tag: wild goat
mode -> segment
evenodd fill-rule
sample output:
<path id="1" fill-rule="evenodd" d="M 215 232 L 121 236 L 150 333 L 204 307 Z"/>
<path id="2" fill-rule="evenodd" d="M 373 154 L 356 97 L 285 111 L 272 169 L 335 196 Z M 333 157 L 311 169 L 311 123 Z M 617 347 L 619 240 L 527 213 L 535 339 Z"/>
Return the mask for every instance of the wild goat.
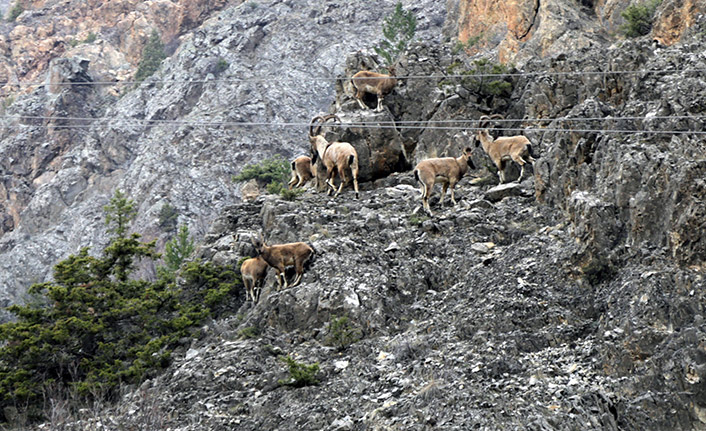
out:
<path id="1" fill-rule="evenodd" d="M 479 120 L 479 128 L 477 136 L 476 147 L 481 145 L 486 153 L 491 159 L 498 169 L 498 175 L 501 183 L 505 183 L 505 175 L 504 170 L 506 165 L 506 161 L 513 160 L 521 166 L 521 171 L 517 182 L 520 183 L 524 173 L 525 163 L 533 164 L 536 160 L 534 157 L 530 141 L 524 136 L 499 137 L 494 139 L 489 133 L 487 126 L 487 122 L 496 118 L 504 118 L 497 113 L 492 116 L 481 116 Z"/>
<path id="2" fill-rule="evenodd" d="M 466 148 L 461 156 L 457 158 L 450 157 L 440 158 L 432 158 L 424 160 L 418 163 L 414 171 L 415 179 L 421 183 L 422 201 L 423 207 L 431 217 L 433 215 L 430 209 L 429 200 L 433 187 L 438 182 L 443 183 L 443 189 L 441 194 L 440 205 L 442 205 L 446 191 L 450 186 L 452 203 L 455 205 L 454 188 L 469 169 L 467 168 L 476 169 L 471 157 L 472 152 L 471 148 Z"/>
<path id="3" fill-rule="evenodd" d="M 291 162 L 291 167 L 292 177 L 288 184 L 288 188 L 290 189 L 304 186 L 310 179 L 314 178 L 316 182 L 316 186 L 318 186 L 318 182 L 315 164 L 312 161 L 311 157 L 307 156 L 299 156 Z"/>
<path id="4" fill-rule="evenodd" d="M 397 83 L 395 67 L 389 67 L 389 74 L 383 74 L 364 70 L 356 73 L 351 79 L 352 84 L 356 92 L 354 96 L 362 109 L 368 109 L 363 100 L 365 93 L 375 94 L 377 97 L 377 103 L 376 112 L 382 111 L 382 102 L 385 95 L 391 92 Z"/>
<path id="5" fill-rule="evenodd" d="M 313 118 L 310 124 L 309 131 L 309 137 L 311 145 L 312 159 L 312 164 L 316 163 L 319 158 L 326 169 L 326 182 L 330 187 L 328 194 L 335 190 L 334 198 L 339 195 L 344 185 L 348 184 L 349 180 L 346 173 L 350 169 L 353 181 L 356 198 L 359 198 L 358 180 L 357 178 L 359 169 L 357 152 L 351 144 L 346 142 L 337 142 L 329 143 L 321 133 L 321 128 L 327 121 L 332 119 L 339 122 L 341 120 L 335 115 L 331 114 L 324 117 L 318 116 Z M 336 172 L 342 178 L 338 189 L 336 189 L 334 182 Z M 317 120 L 321 122 L 314 129 L 314 125 Z"/>
<path id="6" fill-rule="evenodd" d="M 287 289 L 288 285 L 285 274 L 285 267 L 294 266 L 296 273 L 296 277 L 291 287 L 297 286 L 301 281 L 305 265 L 314 254 L 315 252 L 312 247 L 303 242 L 289 243 L 285 244 L 268 246 L 261 235 L 258 240 L 252 239 L 253 244 L 256 248 L 259 255 L 269 266 L 275 268 L 279 287 Z"/>
<path id="7" fill-rule="evenodd" d="M 259 256 L 254 258 L 250 258 L 242 262 L 240 270 L 242 278 L 246 291 L 246 302 L 250 297 L 254 303 L 257 303 L 259 299 L 261 282 L 265 279 L 266 274 L 269 267 L 266 261 L 261 257 Z"/>

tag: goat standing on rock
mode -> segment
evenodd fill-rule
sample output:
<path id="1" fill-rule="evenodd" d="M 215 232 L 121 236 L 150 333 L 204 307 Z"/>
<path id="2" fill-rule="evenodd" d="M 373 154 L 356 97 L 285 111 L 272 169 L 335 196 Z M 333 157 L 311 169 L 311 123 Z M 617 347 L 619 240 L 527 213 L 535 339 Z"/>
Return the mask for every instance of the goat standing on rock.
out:
<path id="1" fill-rule="evenodd" d="M 479 128 L 477 136 L 476 147 L 481 145 L 498 169 L 498 175 L 501 183 L 505 183 L 505 178 L 504 169 L 508 160 L 513 160 L 521 166 L 521 171 L 517 182 L 520 183 L 524 173 L 525 164 L 528 163 L 532 164 L 537 160 L 533 157 L 531 144 L 529 140 L 524 136 L 499 137 L 494 139 L 488 132 L 487 122 L 493 119 L 503 117 L 495 113 L 493 116 L 481 116 L 479 120 Z"/>
<path id="2" fill-rule="evenodd" d="M 324 117 L 318 116 L 313 118 L 310 124 L 309 131 L 309 137 L 311 145 L 312 157 L 312 165 L 319 158 L 326 169 L 326 182 L 329 186 L 328 194 L 335 190 L 334 198 L 339 195 L 344 185 L 348 184 L 349 180 L 346 173 L 350 170 L 353 182 L 356 198 L 359 198 L 358 180 L 357 178 L 359 169 L 358 160 L 358 155 L 354 147 L 350 143 L 344 142 L 337 142 L 329 143 L 324 137 L 321 132 L 322 127 L 327 121 L 332 119 L 339 122 L 341 120 L 335 115 L 331 114 Z M 334 182 L 336 172 L 342 178 L 338 189 L 336 189 Z M 314 129 L 314 125 L 317 121 L 321 121 Z"/>
<path id="3" fill-rule="evenodd" d="M 365 93 L 375 94 L 377 97 L 377 103 L 376 112 L 382 111 L 382 102 L 385 95 L 391 92 L 397 83 L 394 67 L 389 67 L 389 75 L 364 70 L 356 73 L 351 79 L 352 84 L 356 92 L 354 96 L 362 109 L 368 109 L 363 100 Z"/>
<path id="4" fill-rule="evenodd" d="M 415 179 L 421 183 L 422 201 L 423 207 L 431 217 L 433 215 L 430 209 L 429 200 L 433 187 L 437 182 L 441 182 L 443 185 L 440 201 L 440 206 L 443 205 L 444 196 L 448 188 L 451 187 L 451 201 L 455 206 L 454 188 L 469 169 L 467 168 L 476 169 L 471 157 L 472 152 L 471 148 L 466 148 L 461 156 L 457 158 L 450 157 L 440 158 L 432 158 L 424 160 L 418 163 L 414 171 Z"/>
<path id="5" fill-rule="evenodd" d="M 299 242 L 268 246 L 261 235 L 258 240 L 252 239 L 252 242 L 261 258 L 270 266 L 276 269 L 277 281 L 280 288 L 294 287 L 298 285 L 301 281 L 305 267 L 315 252 L 313 248 L 304 242 Z M 288 285 L 285 274 L 285 269 L 290 266 L 294 266 L 296 273 L 295 280 L 291 286 Z"/>

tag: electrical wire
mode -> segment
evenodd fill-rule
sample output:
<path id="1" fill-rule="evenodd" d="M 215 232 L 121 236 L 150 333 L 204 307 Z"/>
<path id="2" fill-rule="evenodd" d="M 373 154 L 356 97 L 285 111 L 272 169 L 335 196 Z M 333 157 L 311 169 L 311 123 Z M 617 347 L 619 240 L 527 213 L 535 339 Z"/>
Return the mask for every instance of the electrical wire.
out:
<path id="1" fill-rule="evenodd" d="M 542 76 L 560 76 L 603 75 L 648 74 L 689 73 L 693 72 L 700 73 L 706 72 L 705 68 L 685 69 L 652 69 L 601 71 L 564 71 L 548 72 L 544 71 L 534 72 L 481 73 L 473 74 L 417 75 L 404 75 L 396 76 L 397 79 L 413 80 L 434 79 L 465 78 L 533 77 Z M 275 80 L 282 81 L 296 80 L 301 81 L 301 77 L 289 76 L 270 76 L 264 77 L 235 78 L 203 80 L 166 80 L 148 79 L 144 81 L 103 81 L 61 82 L 48 84 L 47 82 L 0 82 L 0 86 L 30 87 L 52 85 L 63 86 L 112 85 L 132 85 L 147 82 L 151 84 L 194 84 L 227 83 L 270 82 Z M 312 77 L 306 81 L 331 81 L 348 80 L 350 77 Z M 384 77 L 376 78 L 372 77 L 367 79 L 387 79 Z"/>

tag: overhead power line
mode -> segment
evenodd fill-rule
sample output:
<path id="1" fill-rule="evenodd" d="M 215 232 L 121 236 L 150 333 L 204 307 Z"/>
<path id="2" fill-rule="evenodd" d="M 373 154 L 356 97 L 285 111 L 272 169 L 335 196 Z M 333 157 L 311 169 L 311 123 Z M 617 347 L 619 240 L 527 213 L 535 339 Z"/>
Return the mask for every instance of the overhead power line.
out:
<path id="1" fill-rule="evenodd" d="M 490 73 L 464 74 L 414 75 L 402 75 L 396 76 L 397 79 L 414 80 L 462 78 L 460 79 L 514 77 L 561 76 L 578 76 L 585 75 L 589 76 L 639 74 L 637 75 L 650 74 L 705 73 L 706 69 L 702 68 L 687 68 L 683 69 L 657 69 L 621 70 L 591 71 L 584 70 L 576 71 L 559 71 L 551 72 L 547 71 L 525 72 Z M 143 81 L 128 80 L 120 81 L 94 81 L 49 83 L 45 81 L 41 82 L 0 82 L 0 86 L 8 86 L 27 87 L 51 85 L 62 86 L 118 85 L 133 85 L 145 82 L 160 84 L 198 84 L 221 83 L 237 83 L 283 81 L 293 80 L 302 81 L 302 77 L 277 75 L 277 76 L 232 78 L 203 80 L 193 79 L 187 80 L 147 79 Z M 310 77 L 305 81 L 332 81 L 347 80 L 351 77 Z M 386 79 L 370 77 L 365 79 Z"/>
<path id="2" fill-rule="evenodd" d="M 265 121 L 261 122 L 211 121 L 205 119 L 187 120 L 173 120 L 103 117 L 42 116 L 26 115 L 3 115 L 0 119 L 13 120 L 79 121 L 89 123 L 86 127 L 96 123 L 136 123 L 161 125 L 165 124 L 203 126 L 237 126 L 241 127 L 260 126 L 285 127 L 308 127 L 311 123 L 310 121 L 280 122 Z M 497 118 L 490 121 L 501 123 L 526 123 L 547 122 L 602 121 L 606 122 L 615 121 L 641 121 L 664 120 L 698 120 L 706 118 L 706 115 L 680 115 L 668 116 L 645 115 L 641 116 L 576 117 L 536 118 Z M 344 123 L 326 123 L 326 127 L 353 127 L 414 126 L 428 128 L 435 128 L 440 125 L 466 123 L 477 124 L 480 119 L 447 119 L 445 120 L 410 120 L 388 121 L 352 121 Z"/>

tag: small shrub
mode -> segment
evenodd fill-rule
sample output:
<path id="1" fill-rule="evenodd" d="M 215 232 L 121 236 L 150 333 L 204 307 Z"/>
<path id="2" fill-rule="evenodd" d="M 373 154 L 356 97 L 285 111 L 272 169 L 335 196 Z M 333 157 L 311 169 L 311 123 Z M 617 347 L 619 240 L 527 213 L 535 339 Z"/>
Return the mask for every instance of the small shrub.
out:
<path id="1" fill-rule="evenodd" d="M 216 62 L 215 71 L 216 75 L 220 74 L 221 73 L 228 69 L 230 65 L 225 59 L 221 58 L 220 57 L 217 63 Z"/>
<path id="2" fill-rule="evenodd" d="M 335 317 L 333 315 L 329 324 L 329 335 L 327 339 L 327 344 L 337 348 L 337 349 L 342 351 L 362 338 L 363 334 L 361 329 L 356 327 L 352 324 L 347 316 Z"/>
<path id="3" fill-rule="evenodd" d="M 423 224 L 423 222 L 424 222 L 430 219 L 427 215 L 422 214 L 422 215 L 417 214 L 413 214 L 409 217 L 409 221 L 410 225 L 415 226 L 419 226 Z"/>
<path id="4" fill-rule="evenodd" d="M 255 338 L 259 335 L 259 331 L 258 328 L 254 327 L 247 327 L 238 331 L 238 334 L 240 337 L 250 339 Z"/>
<path id="5" fill-rule="evenodd" d="M 22 4 L 18 1 L 14 5 L 9 11 L 7 18 L 8 23 L 9 22 L 13 22 L 24 12 L 24 8 Z"/>
<path id="6" fill-rule="evenodd" d="M 484 37 L 483 33 L 475 36 L 470 37 L 466 42 L 457 41 L 457 42 L 452 49 L 452 53 L 455 55 L 462 51 L 467 51 L 469 50 L 481 41 Z"/>
<path id="7" fill-rule="evenodd" d="M 91 31 L 83 41 L 83 43 L 89 44 L 95 42 L 97 39 L 97 35 L 94 33 L 92 32 Z"/>
<path id="8" fill-rule="evenodd" d="M 280 191 L 279 193 L 282 198 L 288 201 L 293 201 L 304 193 L 304 189 L 300 188 L 288 189 L 283 187 Z"/>
<path id="9" fill-rule="evenodd" d="M 311 365 L 307 365 L 296 361 L 289 356 L 281 356 L 280 359 L 287 364 L 290 377 L 288 380 L 281 379 L 277 382 L 282 385 L 292 386 L 297 388 L 311 385 L 315 385 L 319 383 L 316 375 L 319 370 L 319 364 L 315 363 Z"/>
<path id="10" fill-rule="evenodd" d="M 286 184 L 288 180 L 290 172 L 290 162 L 278 155 L 264 160 L 260 163 L 256 164 L 251 164 L 244 167 L 238 175 L 233 178 L 234 181 L 248 181 L 254 178 L 262 188 L 263 185 L 270 194 L 281 194 L 282 190 L 286 189 Z"/>
<path id="11" fill-rule="evenodd" d="M 627 21 L 620 27 L 620 29 L 624 36 L 632 38 L 647 35 L 651 30 L 655 12 L 657 8 L 661 3 L 661 0 L 648 0 L 643 3 L 631 5 L 621 12 L 621 16 Z"/>
<path id="12" fill-rule="evenodd" d="M 487 97 L 499 96 L 506 97 L 512 93 L 513 85 L 507 76 L 502 75 L 509 73 L 510 68 L 501 64 L 494 64 L 485 59 L 474 61 L 473 69 L 460 73 L 465 76 L 462 79 L 462 85 L 470 90 L 477 92 L 479 95 Z M 499 75 L 497 79 L 488 75 Z"/>

